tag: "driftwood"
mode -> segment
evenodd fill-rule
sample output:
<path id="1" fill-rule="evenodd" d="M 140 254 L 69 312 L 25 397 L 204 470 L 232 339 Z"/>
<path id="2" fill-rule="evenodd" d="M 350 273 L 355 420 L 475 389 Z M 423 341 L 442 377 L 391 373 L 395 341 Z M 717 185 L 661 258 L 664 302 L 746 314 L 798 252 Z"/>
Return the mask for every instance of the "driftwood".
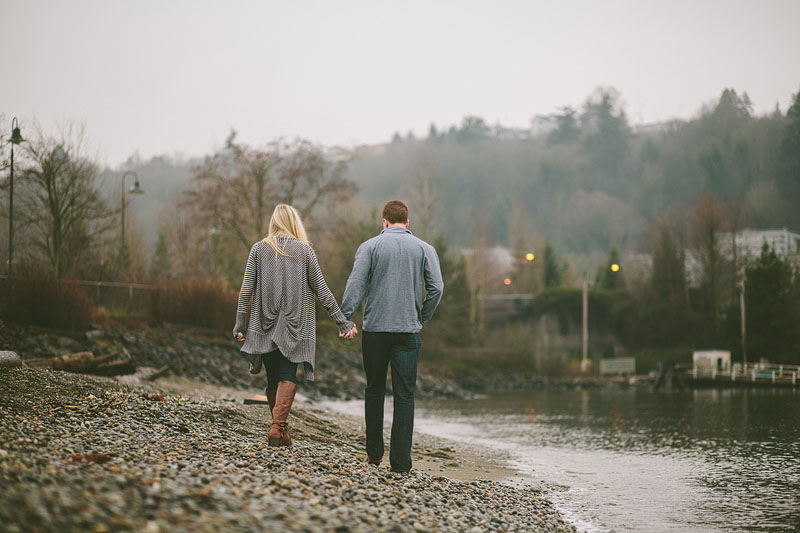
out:
<path id="1" fill-rule="evenodd" d="M 51 368 L 57 370 L 65 370 L 73 372 L 80 372 L 95 364 L 95 358 L 93 352 L 77 352 L 79 353 L 67 354 L 50 358 L 46 358 L 32 359 L 25 361 L 26 366 L 33 368 Z"/>
<path id="2" fill-rule="evenodd" d="M 110 353 L 95 357 L 94 352 L 80 352 L 62 355 L 50 358 L 41 358 L 24 361 L 25 365 L 31 368 L 50 368 L 56 370 L 63 370 L 76 373 L 83 373 L 106 376 L 110 376 L 133 373 L 135 369 L 135 364 L 130 353 L 123 347 L 122 354 Z"/>
<path id="3" fill-rule="evenodd" d="M 153 373 L 143 378 L 141 378 L 145 381 L 153 381 L 163 376 L 171 371 L 171 365 L 165 365 L 160 368 Z"/>

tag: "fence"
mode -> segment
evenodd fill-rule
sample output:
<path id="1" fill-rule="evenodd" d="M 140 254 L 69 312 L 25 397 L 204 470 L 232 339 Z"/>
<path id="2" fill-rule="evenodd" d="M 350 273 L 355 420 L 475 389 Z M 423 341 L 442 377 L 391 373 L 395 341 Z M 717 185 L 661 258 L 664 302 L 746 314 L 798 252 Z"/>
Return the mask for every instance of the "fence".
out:
<path id="1" fill-rule="evenodd" d="M 767 383 L 797 386 L 800 381 L 800 365 L 760 363 L 741 364 L 737 363 L 729 370 L 719 371 L 715 368 L 712 369 L 710 376 L 711 381 L 729 381 L 733 383 Z M 693 379 L 708 377 L 698 373 L 698 368 L 694 367 L 690 372 Z"/>
<path id="2" fill-rule="evenodd" d="M 625 357 L 623 358 L 618 358 L 600 359 L 600 371 L 602 375 L 631 375 L 635 374 L 635 358 L 629 357 Z"/>
<path id="3" fill-rule="evenodd" d="M 132 283 L 77 280 L 57 280 L 60 284 L 77 286 L 85 290 L 86 294 L 97 307 L 103 307 L 110 310 L 132 314 L 149 314 L 152 309 L 152 300 L 159 290 L 158 286 Z M 26 281 L 33 281 L 16 278 L 12 280 L 5 276 L 0 276 L 0 294 L 9 294 L 12 288 L 13 282 Z"/>

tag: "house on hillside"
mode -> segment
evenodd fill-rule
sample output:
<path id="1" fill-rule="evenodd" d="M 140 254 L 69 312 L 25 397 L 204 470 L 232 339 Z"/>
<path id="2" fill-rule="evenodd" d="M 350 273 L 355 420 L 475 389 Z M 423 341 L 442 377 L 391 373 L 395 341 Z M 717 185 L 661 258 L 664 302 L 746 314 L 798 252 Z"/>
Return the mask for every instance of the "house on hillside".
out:
<path id="1" fill-rule="evenodd" d="M 800 267 L 800 233 L 792 232 L 787 229 L 782 229 L 766 229 L 762 230 L 746 229 L 735 232 L 727 232 L 721 233 L 718 241 L 721 255 L 729 261 L 736 261 L 740 272 L 748 262 L 760 257 L 764 244 L 773 249 L 780 258 L 787 260 L 796 267 Z M 688 285 L 695 287 L 699 286 L 703 278 L 702 264 L 691 251 L 687 249 L 685 262 Z"/>

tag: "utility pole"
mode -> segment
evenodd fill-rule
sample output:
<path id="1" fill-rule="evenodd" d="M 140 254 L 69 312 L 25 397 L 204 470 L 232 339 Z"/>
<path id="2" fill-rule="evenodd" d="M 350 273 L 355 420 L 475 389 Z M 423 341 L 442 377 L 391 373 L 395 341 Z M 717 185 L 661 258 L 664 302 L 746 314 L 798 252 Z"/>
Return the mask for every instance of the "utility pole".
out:
<path id="1" fill-rule="evenodd" d="M 585 270 L 583 276 L 582 305 L 582 353 L 581 370 L 585 372 L 588 368 L 589 364 L 588 353 L 588 284 Z"/>
<path id="2" fill-rule="evenodd" d="M 741 328 L 741 343 L 743 358 L 743 365 L 747 365 L 746 336 L 746 311 L 745 288 L 745 272 L 743 272 L 740 283 L 741 287 L 740 296 Z"/>

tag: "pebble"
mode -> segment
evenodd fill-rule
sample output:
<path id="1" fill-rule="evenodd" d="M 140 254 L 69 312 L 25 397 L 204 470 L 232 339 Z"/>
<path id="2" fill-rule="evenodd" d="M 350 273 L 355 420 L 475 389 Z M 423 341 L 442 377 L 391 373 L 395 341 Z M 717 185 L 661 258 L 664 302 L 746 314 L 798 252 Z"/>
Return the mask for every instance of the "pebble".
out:
<path id="1" fill-rule="evenodd" d="M 517 488 L 491 481 L 458 481 L 414 471 L 407 475 L 392 474 L 386 466 L 366 468 L 358 447 L 342 444 L 361 442 L 357 429 L 339 426 L 333 443 L 329 436 L 337 416 L 318 409 L 296 407 L 292 412 L 294 446 L 287 448 L 268 448 L 263 410 L 224 400 L 157 389 L 154 385 L 125 385 L 109 379 L 45 370 L 14 368 L 0 370 L 0 522 L 7 531 L 143 531 L 148 533 L 239 530 L 334 531 L 368 532 L 377 530 L 410 532 L 575 531 L 554 508 L 540 488 Z M 164 401 L 150 401 L 144 394 L 162 394 Z"/>

